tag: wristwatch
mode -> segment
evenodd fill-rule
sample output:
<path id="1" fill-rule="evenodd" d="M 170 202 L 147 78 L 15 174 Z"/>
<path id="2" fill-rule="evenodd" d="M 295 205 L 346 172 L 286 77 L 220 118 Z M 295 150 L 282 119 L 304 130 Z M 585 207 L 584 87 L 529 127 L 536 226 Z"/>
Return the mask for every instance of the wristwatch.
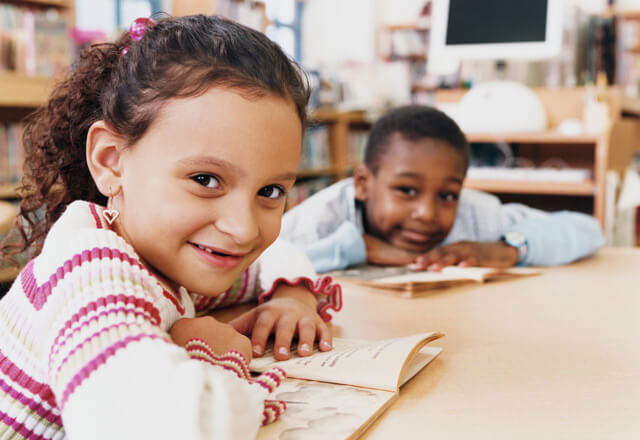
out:
<path id="1" fill-rule="evenodd" d="M 528 248 L 528 242 L 526 238 L 522 233 L 515 231 L 510 231 L 503 235 L 501 239 L 504 243 L 517 249 L 518 253 L 518 264 L 523 262 L 527 254 Z"/>

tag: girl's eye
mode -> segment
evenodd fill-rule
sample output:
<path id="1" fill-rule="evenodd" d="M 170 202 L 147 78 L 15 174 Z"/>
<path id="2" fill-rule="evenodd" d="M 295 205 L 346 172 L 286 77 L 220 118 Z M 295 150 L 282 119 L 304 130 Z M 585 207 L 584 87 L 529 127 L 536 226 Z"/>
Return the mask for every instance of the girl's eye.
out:
<path id="1" fill-rule="evenodd" d="M 404 194 L 412 197 L 417 195 L 418 192 L 416 188 L 412 187 L 400 186 L 395 188 L 397 189 L 396 190 L 403 193 Z"/>
<path id="2" fill-rule="evenodd" d="M 285 191 L 282 187 L 274 185 L 270 185 L 262 188 L 258 193 L 260 196 L 268 198 L 272 200 L 277 200 L 285 196 Z"/>
<path id="3" fill-rule="evenodd" d="M 449 202 L 450 201 L 457 201 L 459 196 L 455 193 L 451 192 L 440 192 L 439 195 L 440 200 Z"/>
<path id="4" fill-rule="evenodd" d="M 208 174 L 198 174 L 191 177 L 192 180 L 201 185 L 205 187 L 214 189 L 220 187 L 220 182 L 218 178 L 212 175 Z"/>

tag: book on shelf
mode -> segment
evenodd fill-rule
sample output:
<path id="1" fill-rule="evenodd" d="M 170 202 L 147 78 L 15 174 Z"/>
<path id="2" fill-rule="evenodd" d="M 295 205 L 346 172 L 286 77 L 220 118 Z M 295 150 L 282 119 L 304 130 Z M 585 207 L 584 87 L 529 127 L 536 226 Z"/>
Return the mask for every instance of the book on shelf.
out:
<path id="1" fill-rule="evenodd" d="M 31 76 L 37 75 L 48 76 L 57 76 L 65 73 L 72 60 L 74 49 L 72 41 L 67 32 L 68 24 L 67 19 L 55 8 L 43 9 L 11 4 L 0 4 L 0 70 L 17 74 Z"/>
<path id="2" fill-rule="evenodd" d="M 378 341 L 370 341 L 334 338 L 332 351 L 326 352 L 317 351 L 307 357 L 294 356 L 287 361 L 276 361 L 271 350 L 267 351 L 263 357 L 252 359 L 250 366 L 253 372 L 262 372 L 274 366 L 282 368 L 287 374 L 287 378 L 274 392 L 271 398 L 286 401 L 287 409 L 277 422 L 259 429 L 258 440 L 271 440 L 293 438 L 323 438 L 335 440 L 357 439 L 398 397 L 400 388 L 421 370 L 441 352 L 441 348 L 426 346 L 430 342 L 442 337 L 442 333 L 432 332 Z"/>
<path id="3" fill-rule="evenodd" d="M 287 210 L 292 208 L 317 192 L 331 185 L 333 181 L 331 176 L 321 176 L 297 181 L 293 188 L 289 191 L 287 195 L 286 208 Z"/>
<path id="4" fill-rule="evenodd" d="M 354 167 L 364 162 L 364 157 L 369 134 L 368 131 L 358 130 L 350 130 L 348 138 L 348 146 L 347 159 L 346 161 L 348 166 Z"/>
<path id="5" fill-rule="evenodd" d="M 326 168 L 330 166 L 329 149 L 329 143 L 328 128 L 324 125 L 318 125 L 306 129 L 304 134 L 303 145 L 299 166 L 299 170 L 308 170 Z"/>
<path id="6" fill-rule="evenodd" d="M 485 267 L 471 267 L 449 266 L 445 267 L 440 271 L 417 271 L 410 266 L 385 266 L 363 265 L 348 269 L 330 272 L 331 276 L 396 294 L 405 297 L 412 297 L 435 289 L 491 281 L 525 277 L 538 275 L 542 273 L 539 269 L 528 267 L 493 268 Z"/>
<path id="7" fill-rule="evenodd" d="M 19 123 L 4 123 L 0 122 L 0 184 L 15 183 L 19 182 L 22 176 L 22 169 L 24 161 L 24 150 L 22 140 L 23 124 Z"/>

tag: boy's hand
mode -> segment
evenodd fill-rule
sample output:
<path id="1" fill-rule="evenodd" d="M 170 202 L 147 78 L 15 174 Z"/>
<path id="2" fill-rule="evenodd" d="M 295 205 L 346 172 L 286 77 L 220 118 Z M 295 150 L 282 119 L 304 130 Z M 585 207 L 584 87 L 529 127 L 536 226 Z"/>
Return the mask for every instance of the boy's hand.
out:
<path id="1" fill-rule="evenodd" d="M 212 348 L 214 352 L 220 355 L 224 354 L 230 350 L 236 350 L 245 356 L 248 363 L 251 359 L 251 343 L 249 339 L 234 329 L 231 325 L 220 322 L 210 316 L 205 316 L 194 318 L 183 318 L 176 321 L 169 332 L 172 340 L 177 345 L 184 346 L 188 340 L 195 338 L 199 338 L 203 340 Z"/>
<path id="2" fill-rule="evenodd" d="M 287 360 L 290 356 L 290 348 L 293 337 L 297 330 L 298 336 L 297 353 L 301 356 L 307 356 L 312 353 L 314 342 L 317 338 L 319 342 L 318 346 L 321 351 L 327 351 L 331 349 L 332 339 L 330 330 L 317 313 L 317 298 L 304 287 L 280 285 L 270 299 L 257 307 L 232 320 L 230 324 L 239 332 L 246 335 L 251 335 L 254 356 L 261 356 L 264 352 L 267 340 L 272 331 L 275 333 L 274 355 L 277 360 Z"/>
<path id="3" fill-rule="evenodd" d="M 434 249 L 419 257 L 416 262 L 417 270 L 441 270 L 444 266 L 456 265 L 465 267 L 472 266 L 477 266 L 503 268 L 514 266 L 518 260 L 518 253 L 517 249 L 502 242 L 489 243 L 464 241 Z"/>
<path id="4" fill-rule="evenodd" d="M 382 265 L 405 265 L 415 263 L 419 255 L 396 247 L 369 234 L 363 234 L 363 238 L 365 243 L 367 254 L 367 262 L 371 264 Z"/>

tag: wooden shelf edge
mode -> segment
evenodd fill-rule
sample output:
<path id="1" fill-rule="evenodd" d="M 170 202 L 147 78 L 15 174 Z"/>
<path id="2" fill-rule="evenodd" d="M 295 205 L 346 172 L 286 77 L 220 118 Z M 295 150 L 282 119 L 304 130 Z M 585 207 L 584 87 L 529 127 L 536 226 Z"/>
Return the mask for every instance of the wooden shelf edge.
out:
<path id="1" fill-rule="evenodd" d="M 309 119 L 311 123 L 317 122 L 318 123 L 333 123 L 339 120 L 346 120 L 347 122 L 360 123 L 370 123 L 370 121 L 367 117 L 366 112 L 362 111 L 345 111 L 325 109 L 319 109 L 313 112 L 312 112 Z"/>
<path id="2" fill-rule="evenodd" d="M 494 179 L 496 180 L 467 178 L 464 183 L 464 187 L 492 193 L 527 194 L 555 195 L 593 196 L 596 183 L 592 180 L 581 182 L 571 182 L 531 181 Z"/>
<path id="3" fill-rule="evenodd" d="M 0 199 L 12 199 L 19 198 L 18 194 L 17 189 L 19 186 L 18 184 L 0 184 Z"/>
<path id="4" fill-rule="evenodd" d="M 498 142 L 517 143 L 546 143 L 550 144 L 554 143 L 571 144 L 594 144 L 600 141 L 600 135 L 595 135 L 587 134 L 571 136 L 551 131 L 546 132 L 516 132 L 494 133 L 490 132 L 484 133 L 466 133 L 467 140 L 470 142 L 483 142 L 494 143 Z"/>
<path id="5" fill-rule="evenodd" d="M 73 8 L 73 0 L 9 0 L 8 2 L 10 3 L 28 5 L 26 4 L 35 5 L 52 7 L 63 8 Z"/>
<path id="6" fill-rule="evenodd" d="M 22 107 L 35 108 L 45 103 L 55 83 L 55 79 L 53 78 L 38 76 L 28 76 L 6 73 L 0 73 L 0 107 Z"/>

